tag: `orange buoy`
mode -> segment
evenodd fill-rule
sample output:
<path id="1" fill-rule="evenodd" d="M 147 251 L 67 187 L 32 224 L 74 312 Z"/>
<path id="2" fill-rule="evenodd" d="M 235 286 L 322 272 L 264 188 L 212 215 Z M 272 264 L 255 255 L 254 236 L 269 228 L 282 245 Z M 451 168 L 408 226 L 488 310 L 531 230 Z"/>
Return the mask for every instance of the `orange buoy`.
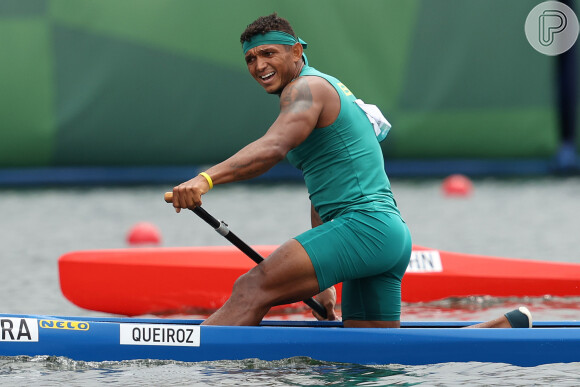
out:
<path id="1" fill-rule="evenodd" d="M 473 189 L 472 181 L 467 177 L 461 174 L 454 174 L 447 177 L 443 180 L 442 187 L 443 191 L 446 196 L 458 196 L 465 197 L 470 195 Z"/>
<path id="2" fill-rule="evenodd" d="M 131 245 L 142 245 L 144 244 L 159 245 L 161 241 L 161 236 L 159 231 L 157 227 L 153 224 L 146 222 L 141 222 L 136 224 L 132 227 L 127 235 L 127 242 Z"/>

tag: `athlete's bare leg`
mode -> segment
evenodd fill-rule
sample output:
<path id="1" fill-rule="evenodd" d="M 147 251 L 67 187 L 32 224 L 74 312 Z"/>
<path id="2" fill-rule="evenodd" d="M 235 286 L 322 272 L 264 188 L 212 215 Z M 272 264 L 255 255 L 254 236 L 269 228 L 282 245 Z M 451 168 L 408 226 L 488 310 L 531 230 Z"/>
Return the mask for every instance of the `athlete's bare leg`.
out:
<path id="1" fill-rule="evenodd" d="M 300 243 L 293 239 L 282 245 L 277 249 L 266 259 L 241 277 L 235 282 L 231 296 L 226 303 L 203 323 L 207 325 L 258 325 L 272 306 L 300 301 L 316 295 L 319 291 L 319 287 L 314 268 L 306 252 Z"/>

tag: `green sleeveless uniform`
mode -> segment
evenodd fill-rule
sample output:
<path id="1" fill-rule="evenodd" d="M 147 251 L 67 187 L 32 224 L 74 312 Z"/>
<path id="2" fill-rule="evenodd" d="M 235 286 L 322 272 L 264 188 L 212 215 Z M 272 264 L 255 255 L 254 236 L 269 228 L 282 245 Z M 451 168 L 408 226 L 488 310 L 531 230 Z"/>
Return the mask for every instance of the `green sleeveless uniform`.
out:
<path id="1" fill-rule="evenodd" d="M 324 223 L 296 237 L 305 249 L 313 263 L 321 291 L 337 283 L 343 282 L 342 301 L 343 320 L 364 320 L 393 321 L 400 320 L 401 280 L 409 261 L 412 247 L 410 233 L 397 208 L 384 167 L 383 155 L 371 123 L 364 112 L 355 102 L 356 98 L 345 85 L 335 78 L 306 65 L 299 76 L 317 76 L 325 79 L 336 89 L 340 97 L 341 109 L 336 121 L 330 126 L 314 129 L 306 140 L 287 154 L 289 162 L 302 171 L 311 201 Z"/>

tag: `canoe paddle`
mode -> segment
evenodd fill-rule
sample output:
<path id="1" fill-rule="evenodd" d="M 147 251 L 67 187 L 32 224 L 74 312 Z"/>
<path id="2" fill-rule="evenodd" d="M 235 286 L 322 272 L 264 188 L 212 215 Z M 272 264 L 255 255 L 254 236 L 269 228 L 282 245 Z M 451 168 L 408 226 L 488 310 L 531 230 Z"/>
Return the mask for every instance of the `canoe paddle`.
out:
<path id="1" fill-rule="evenodd" d="M 204 209 L 199 206 L 189 209 L 211 226 L 217 232 L 224 237 L 244 253 L 256 263 L 261 263 L 264 259 L 261 255 L 232 232 L 231 232 L 226 223 L 215 218 Z M 327 311 L 318 301 L 310 297 L 309 299 L 302 301 L 325 319 L 327 318 Z M 167 203 L 172 203 L 173 197 L 173 192 L 166 192 L 164 198 Z"/>

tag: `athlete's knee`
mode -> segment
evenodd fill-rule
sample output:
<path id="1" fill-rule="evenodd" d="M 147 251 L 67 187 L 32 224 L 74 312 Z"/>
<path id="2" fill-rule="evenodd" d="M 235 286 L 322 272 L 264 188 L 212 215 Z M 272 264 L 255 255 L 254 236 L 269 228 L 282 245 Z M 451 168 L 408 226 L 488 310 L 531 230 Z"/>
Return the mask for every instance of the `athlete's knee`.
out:
<path id="1" fill-rule="evenodd" d="M 237 303 L 245 305 L 249 308 L 252 306 L 264 306 L 267 304 L 267 300 L 262 290 L 262 284 L 265 278 L 263 271 L 261 268 L 256 267 L 238 278 L 234 283 L 232 291 L 231 299 Z"/>
<path id="2" fill-rule="evenodd" d="M 238 293 L 243 294 L 251 292 L 255 290 L 255 287 L 253 283 L 251 278 L 252 276 L 248 273 L 246 273 L 239 277 L 234 283 L 232 293 L 233 295 L 237 295 Z"/>

